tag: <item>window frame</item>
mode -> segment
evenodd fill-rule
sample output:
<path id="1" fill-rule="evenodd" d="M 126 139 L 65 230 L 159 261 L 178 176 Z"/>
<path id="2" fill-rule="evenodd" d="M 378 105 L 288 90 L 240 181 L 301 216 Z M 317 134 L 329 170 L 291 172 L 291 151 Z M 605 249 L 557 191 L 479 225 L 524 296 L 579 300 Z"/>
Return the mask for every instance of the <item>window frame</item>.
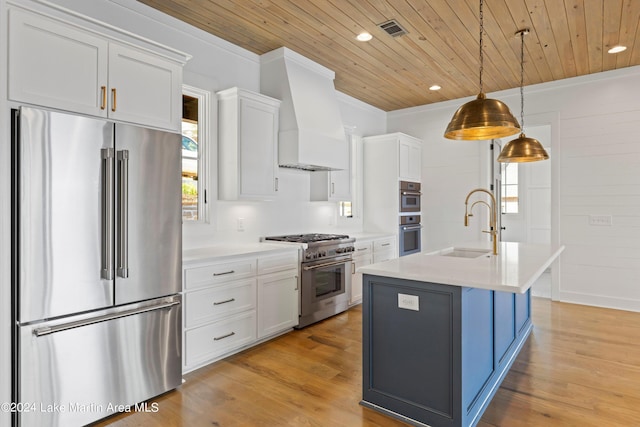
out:
<path id="1" fill-rule="evenodd" d="M 503 163 L 501 164 L 500 199 L 501 200 L 500 213 L 504 215 L 516 216 L 522 214 L 522 206 L 520 194 L 520 174 L 521 170 L 518 162 L 513 162 L 509 163 Z M 506 205 L 505 196 L 507 192 L 507 187 L 515 188 L 517 201 L 516 202 L 516 212 L 506 212 L 502 205 Z M 506 169 L 509 167 L 513 167 L 516 169 L 515 173 L 517 177 L 517 180 L 515 184 L 511 182 L 506 179 L 507 173 Z"/>
<path id="2" fill-rule="evenodd" d="M 210 222 L 209 213 L 209 200 L 211 196 L 208 191 L 209 163 L 209 150 L 211 146 L 211 101 L 212 95 L 210 91 L 184 84 L 182 86 L 182 95 L 184 95 L 198 99 L 198 185 L 198 209 L 198 220 L 183 220 L 183 224 L 201 224 Z"/>

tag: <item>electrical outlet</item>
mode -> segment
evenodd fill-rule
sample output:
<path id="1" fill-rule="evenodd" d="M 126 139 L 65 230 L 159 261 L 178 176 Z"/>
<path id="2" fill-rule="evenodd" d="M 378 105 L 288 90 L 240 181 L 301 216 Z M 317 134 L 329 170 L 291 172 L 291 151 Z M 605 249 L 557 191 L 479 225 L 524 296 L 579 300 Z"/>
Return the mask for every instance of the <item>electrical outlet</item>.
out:
<path id="1" fill-rule="evenodd" d="M 237 217 L 237 231 L 244 231 L 244 218 L 239 217 L 238 219 Z"/>
<path id="2" fill-rule="evenodd" d="M 398 306 L 399 308 L 411 310 L 415 311 L 419 311 L 419 297 L 415 295 L 400 294 L 399 292 L 398 297 Z"/>
<path id="3" fill-rule="evenodd" d="M 590 215 L 589 218 L 589 225 L 602 226 L 612 226 L 612 216 L 610 215 Z"/>

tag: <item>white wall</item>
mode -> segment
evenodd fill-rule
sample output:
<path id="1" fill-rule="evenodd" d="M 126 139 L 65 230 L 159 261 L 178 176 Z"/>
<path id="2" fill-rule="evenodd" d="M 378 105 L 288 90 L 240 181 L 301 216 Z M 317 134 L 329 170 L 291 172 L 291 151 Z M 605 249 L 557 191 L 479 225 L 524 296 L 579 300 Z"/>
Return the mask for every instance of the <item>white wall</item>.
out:
<path id="1" fill-rule="evenodd" d="M 640 66 L 524 88 L 526 124 L 533 126 L 551 124 L 551 216 L 552 242 L 565 244 L 566 249 L 561 258 L 557 280 L 553 282 L 552 297 L 565 301 L 640 311 L 640 152 L 640 140 L 637 135 L 640 119 Z M 448 141 L 441 136 L 455 109 L 468 100 L 460 100 L 389 113 L 388 131 L 403 131 L 425 140 L 423 155 L 424 207 L 426 220 L 425 240 L 427 249 L 462 240 L 469 235 L 462 228 L 463 203 L 465 192 L 482 182 L 483 177 L 477 165 L 481 158 L 482 143 Z M 519 95 L 517 89 L 488 95 L 506 102 L 516 112 L 519 105 Z M 612 215 L 612 226 L 589 225 L 589 215 Z"/>

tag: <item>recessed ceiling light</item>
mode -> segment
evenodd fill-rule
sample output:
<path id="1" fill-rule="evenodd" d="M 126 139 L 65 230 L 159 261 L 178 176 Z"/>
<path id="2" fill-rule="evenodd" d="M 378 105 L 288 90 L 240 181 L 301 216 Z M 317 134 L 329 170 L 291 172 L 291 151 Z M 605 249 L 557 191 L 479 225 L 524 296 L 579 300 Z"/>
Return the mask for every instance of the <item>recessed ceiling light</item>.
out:
<path id="1" fill-rule="evenodd" d="M 431 86 L 430 85 L 429 90 L 434 91 L 440 90 L 441 88 L 442 87 L 436 84 L 435 84 Z"/>
<path id="2" fill-rule="evenodd" d="M 369 41 L 373 38 L 371 34 L 367 32 L 363 32 L 359 34 L 358 35 L 356 38 L 357 40 L 365 42 L 365 41 Z"/>
<path id="3" fill-rule="evenodd" d="M 619 53 L 624 51 L 628 48 L 625 46 L 618 45 L 609 49 L 608 52 L 609 54 Z"/>

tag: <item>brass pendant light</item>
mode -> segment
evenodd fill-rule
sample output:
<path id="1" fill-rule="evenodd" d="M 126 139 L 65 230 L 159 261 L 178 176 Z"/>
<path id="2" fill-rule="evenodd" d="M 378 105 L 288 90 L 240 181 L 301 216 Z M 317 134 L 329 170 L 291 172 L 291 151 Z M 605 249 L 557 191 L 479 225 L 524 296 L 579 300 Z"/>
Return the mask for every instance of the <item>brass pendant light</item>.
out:
<path id="1" fill-rule="evenodd" d="M 550 157 L 540 142 L 533 138 L 527 138 L 523 131 L 519 137 L 507 143 L 498 157 L 498 162 L 507 163 L 531 162 L 545 160 Z M 515 33 L 521 36 L 521 82 L 520 86 L 521 104 L 521 119 L 522 127 L 524 130 L 524 40 L 524 36 L 529 33 L 529 29 L 526 28 Z"/>
<path id="2" fill-rule="evenodd" d="M 454 114 L 444 134 L 445 138 L 456 140 L 487 140 L 514 135 L 520 131 L 520 125 L 509 109 L 507 105 L 496 99 L 487 99 L 483 91 L 482 79 L 483 71 L 483 0 L 480 0 L 480 67 L 479 71 L 480 91 L 476 99 L 461 106 Z"/>

